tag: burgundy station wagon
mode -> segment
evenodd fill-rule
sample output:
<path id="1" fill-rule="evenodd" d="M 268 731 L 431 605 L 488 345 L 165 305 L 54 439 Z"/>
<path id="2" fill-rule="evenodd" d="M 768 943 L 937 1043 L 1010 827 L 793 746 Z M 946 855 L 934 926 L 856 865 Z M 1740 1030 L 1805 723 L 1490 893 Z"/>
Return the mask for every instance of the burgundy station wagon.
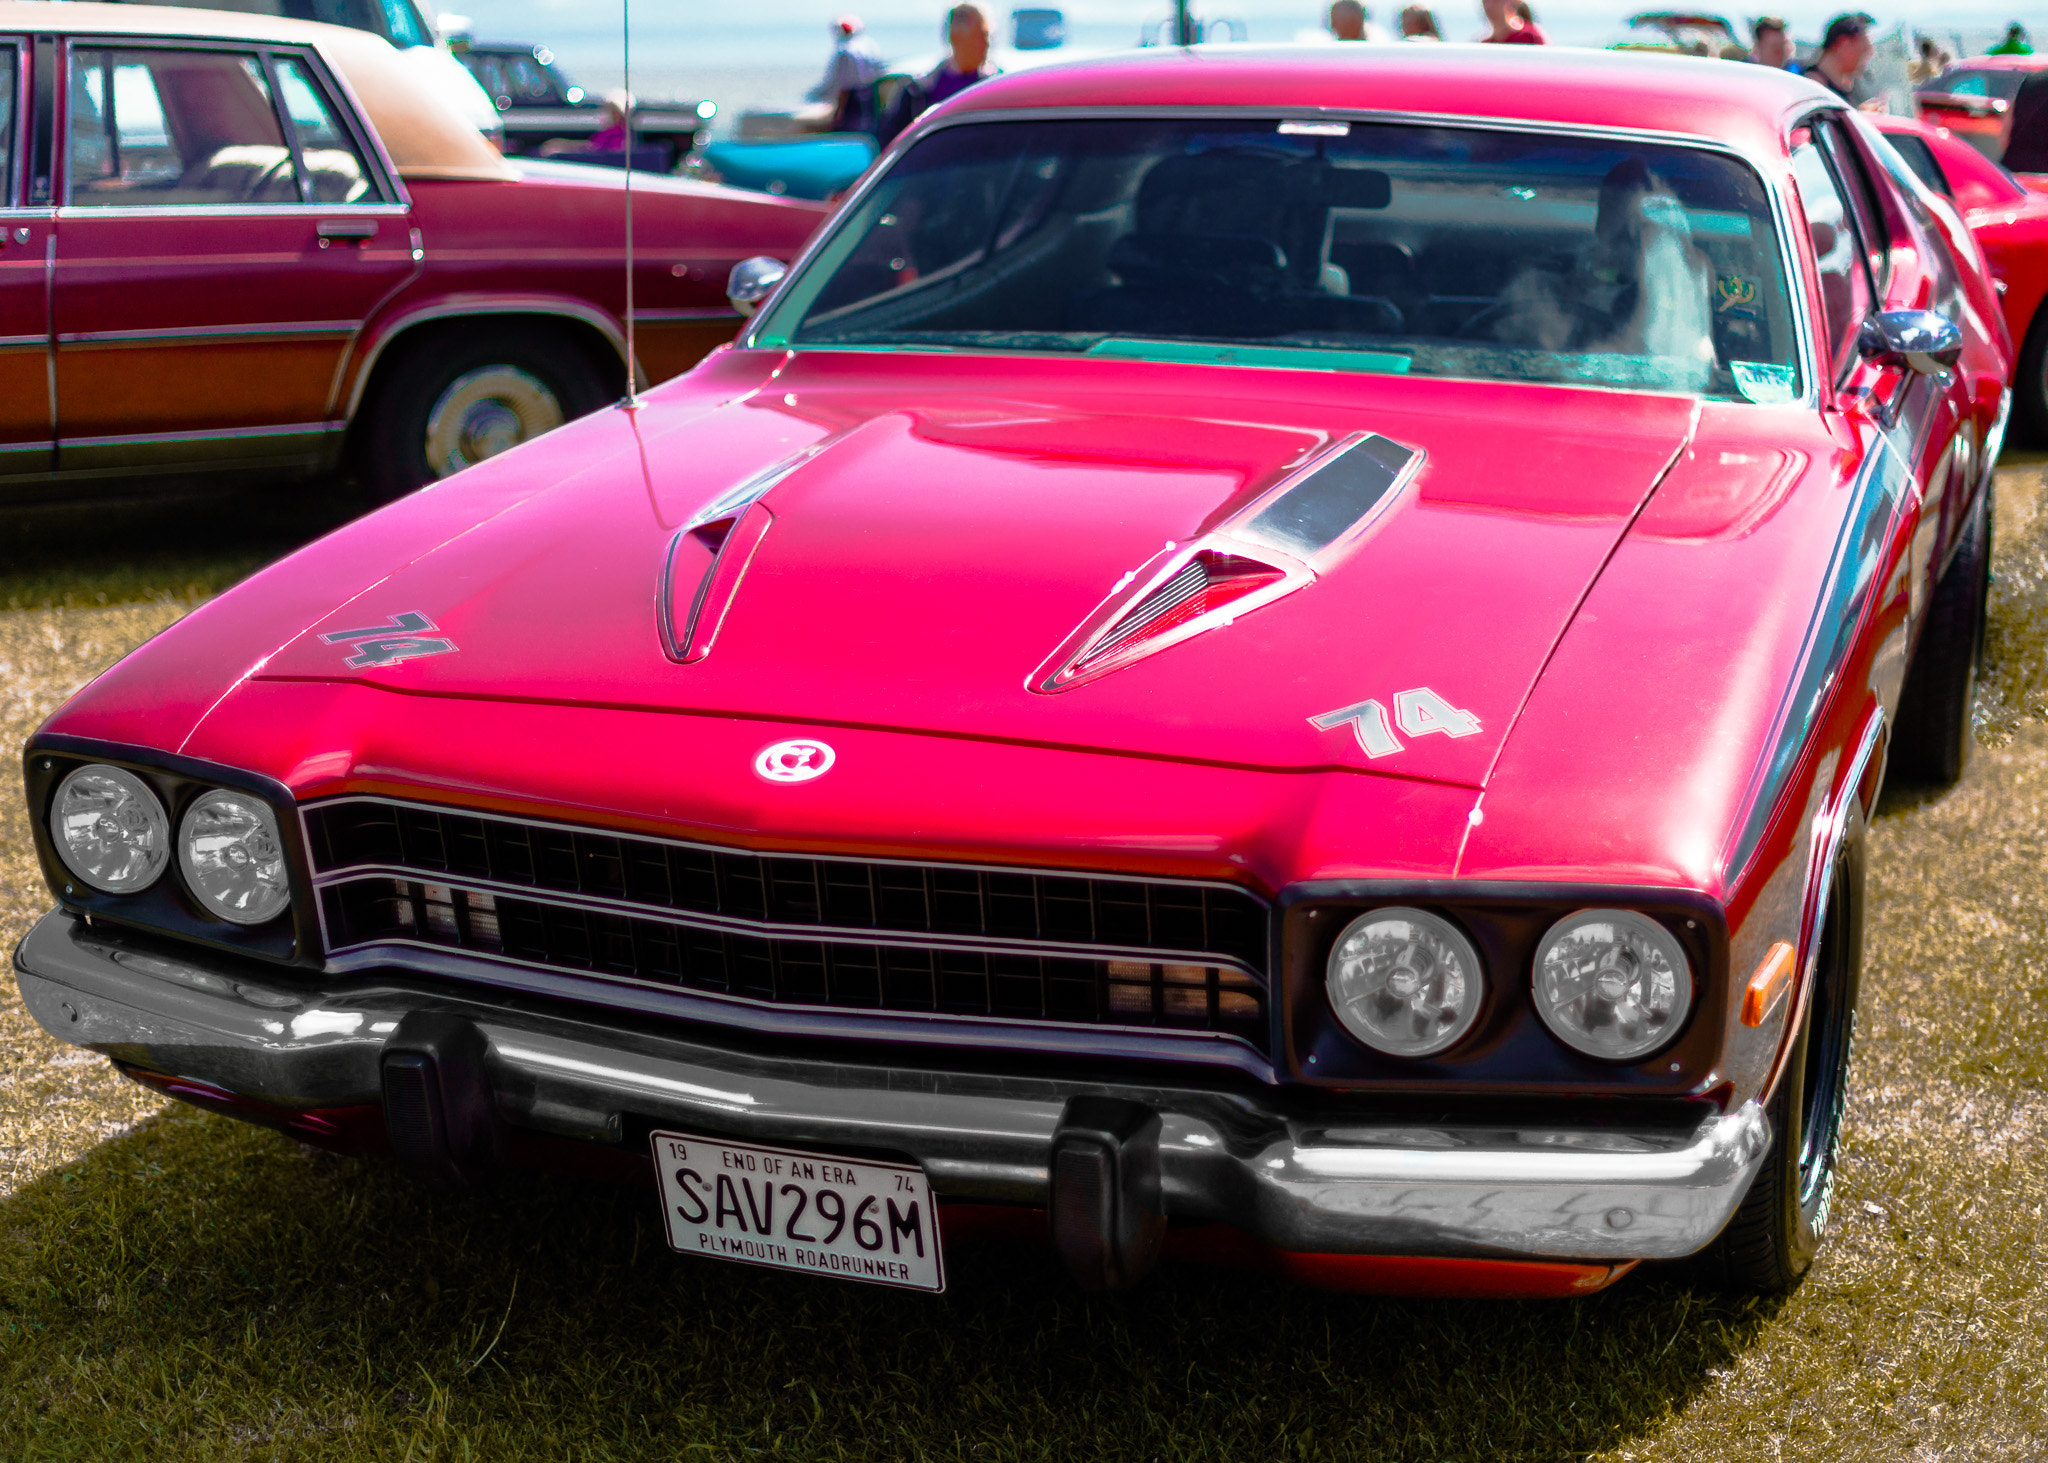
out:
<path id="1" fill-rule="evenodd" d="M 609 1165 L 658 1191 L 670 1243 L 688 1253 L 936 1290 L 947 1238 L 991 1229 L 1047 1236 L 1084 1286 L 1130 1285 L 1164 1253 L 1376 1290 L 1567 1296 L 1702 1250 L 1739 1287 L 1791 1286 L 1826 1229 L 1859 983 L 1864 822 L 1887 771 L 1952 782 L 1965 758 L 2011 342 L 1969 239 L 1855 114 L 1803 79 L 1687 59 L 1496 48 L 1228 49 L 1054 66 L 981 84 L 924 117 L 793 264 L 749 260 L 733 292 L 759 309 L 737 342 L 628 408 L 598 413 L 356 522 L 198 610 L 74 697 L 26 747 L 27 796 L 56 904 L 15 957 L 26 1004 L 49 1030 L 181 1099 L 467 1184 L 514 1164 Z"/>
<path id="2" fill-rule="evenodd" d="M 624 178 L 615 171 L 505 159 L 419 85 L 388 42 L 355 30 L 229 14 L 125 5 L 0 3 L 0 498 L 76 498 L 109 481 L 320 472 L 348 458 L 376 498 L 393 497 L 625 394 Z M 635 178 L 635 337 L 643 379 L 661 380 L 692 365 L 739 324 L 722 288 L 733 261 L 764 250 L 794 252 L 823 216 L 816 206 L 665 178 Z"/>

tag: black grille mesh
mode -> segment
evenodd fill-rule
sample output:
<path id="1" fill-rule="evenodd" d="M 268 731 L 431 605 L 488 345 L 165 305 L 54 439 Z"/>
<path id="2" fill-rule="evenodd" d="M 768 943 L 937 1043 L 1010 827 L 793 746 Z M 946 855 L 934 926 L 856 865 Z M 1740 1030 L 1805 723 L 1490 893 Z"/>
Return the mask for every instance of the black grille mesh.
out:
<path id="1" fill-rule="evenodd" d="M 1186 884 L 746 853 L 397 803 L 352 800 L 313 807 L 306 813 L 313 859 L 320 875 L 369 865 L 627 902 L 640 906 L 764 923 L 906 934 L 1035 941 L 1221 956 L 1262 972 L 1267 966 L 1267 916 L 1262 903 L 1242 891 Z"/>
<path id="2" fill-rule="evenodd" d="M 1212 1031 L 1267 1045 L 1266 909 L 1248 893 L 1188 884 L 748 853 L 376 800 L 348 800 L 313 807 L 305 814 L 331 949 L 394 941 L 454 948 L 557 969 L 776 1003 L 868 1011 Z"/>
<path id="3" fill-rule="evenodd" d="M 338 949 L 394 939 L 504 956 L 543 966 L 772 1002 L 860 1010 L 1013 1019 L 1071 1024 L 1161 1027 L 1227 1032 L 1264 1047 L 1266 996 L 1256 977 L 1234 967 L 1197 963 L 1094 958 L 760 936 L 688 925 L 671 919 L 606 911 L 387 876 L 364 876 L 328 886 L 322 892 L 330 935 Z"/>

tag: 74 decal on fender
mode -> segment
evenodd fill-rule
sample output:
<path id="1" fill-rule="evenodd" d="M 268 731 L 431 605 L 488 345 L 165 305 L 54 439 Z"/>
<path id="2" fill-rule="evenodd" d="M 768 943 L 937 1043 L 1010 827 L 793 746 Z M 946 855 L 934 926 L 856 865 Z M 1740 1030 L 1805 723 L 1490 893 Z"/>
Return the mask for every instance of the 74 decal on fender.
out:
<path id="1" fill-rule="evenodd" d="M 1403 752 L 1406 748 L 1394 731 L 1394 725 L 1411 738 L 1434 733 L 1458 739 L 1479 733 L 1482 723 L 1473 713 L 1455 707 L 1430 688 L 1423 687 L 1395 693 L 1392 722 L 1386 707 L 1379 700 L 1369 699 L 1309 718 L 1313 726 L 1326 731 L 1350 725 L 1359 744 L 1369 758 L 1375 759 Z"/>

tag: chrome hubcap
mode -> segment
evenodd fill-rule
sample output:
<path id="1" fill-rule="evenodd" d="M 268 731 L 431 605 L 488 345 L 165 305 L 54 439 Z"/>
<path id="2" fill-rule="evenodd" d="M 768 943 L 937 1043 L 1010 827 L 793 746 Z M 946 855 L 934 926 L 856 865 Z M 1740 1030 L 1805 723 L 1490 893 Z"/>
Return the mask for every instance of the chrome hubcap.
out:
<path id="1" fill-rule="evenodd" d="M 426 421 L 425 460 L 436 477 L 444 477 L 495 455 L 562 424 L 566 417 L 555 394 L 534 375 L 509 365 L 487 365 L 452 381 L 435 402 Z"/>

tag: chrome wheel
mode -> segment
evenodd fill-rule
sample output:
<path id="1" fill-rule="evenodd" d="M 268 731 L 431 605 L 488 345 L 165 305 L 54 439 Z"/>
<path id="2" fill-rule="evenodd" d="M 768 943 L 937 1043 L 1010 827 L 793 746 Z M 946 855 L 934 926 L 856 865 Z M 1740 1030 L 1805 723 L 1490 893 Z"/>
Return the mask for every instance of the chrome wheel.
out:
<path id="1" fill-rule="evenodd" d="M 493 456 L 562 424 L 567 417 L 555 393 L 536 376 L 511 365 L 497 364 L 470 371 L 450 383 L 433 404 L 426 419 L 425 460 L 436 476 L 443 477 Z"/>

